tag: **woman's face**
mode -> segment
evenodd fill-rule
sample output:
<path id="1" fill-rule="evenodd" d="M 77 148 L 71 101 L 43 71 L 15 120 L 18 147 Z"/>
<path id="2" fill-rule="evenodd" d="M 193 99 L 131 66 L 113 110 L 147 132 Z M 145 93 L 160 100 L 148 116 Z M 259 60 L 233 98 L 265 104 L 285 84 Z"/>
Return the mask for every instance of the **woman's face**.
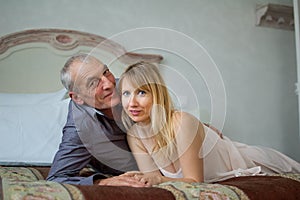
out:
<path id="1" fill-rule="evenodd" d="M 128 116 L 135 122 L 142 124 L 147 124 L 151 122 L 150 116 L 153 103 L 153 96 L 150 91 L 149 91 L 134 87 L 132 83 L 125 77 L 122 82 L 121 88 L 122 88 L 121 94 L 122 104 L 123 107 Z"/>

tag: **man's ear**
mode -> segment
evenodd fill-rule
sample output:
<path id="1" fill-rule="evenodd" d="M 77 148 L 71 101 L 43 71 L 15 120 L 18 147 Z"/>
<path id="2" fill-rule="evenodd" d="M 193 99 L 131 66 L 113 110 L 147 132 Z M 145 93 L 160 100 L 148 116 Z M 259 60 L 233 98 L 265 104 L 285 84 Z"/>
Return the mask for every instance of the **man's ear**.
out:
<path id="1" fill-rule="evenodd" d="M 81 105 L 85 103 L 84 102 L 80 96 L 81 95 L 76 94 L 78 93 L 73 92 L 69 92 L 69 95 L 72 100 L 77 104 Z"/>

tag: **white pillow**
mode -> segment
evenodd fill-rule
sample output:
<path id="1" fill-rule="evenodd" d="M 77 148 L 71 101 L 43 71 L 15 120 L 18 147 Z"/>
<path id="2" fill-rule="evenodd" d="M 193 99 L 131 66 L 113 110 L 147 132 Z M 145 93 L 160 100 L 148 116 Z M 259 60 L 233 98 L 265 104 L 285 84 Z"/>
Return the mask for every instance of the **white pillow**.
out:
<path id="1" fill-rule="evenodd" d="M 0 105 L 0 164 L 22 163 L 45 164 L 51 164 L 54 155 L 58 148 L 62 134 L 62 129 L 66 122 L 68 110 L 68 105 L 70 100 L 69 98 L 59 102 L 48 104 L 29 105 L 5 106 Z"/>
<path id="2" fill-rule="evenodd" d="M 54 102 L 58 102 L 64 99 L 67 93 L 67 90 L 63 88 L 63 89 L 60 90 L 56 92 L 50 93 L 36 93 L 32 94 L 20 93 L 0 93 L 0 105 L 27 105 L 46 104 L 50 104 Z"/>

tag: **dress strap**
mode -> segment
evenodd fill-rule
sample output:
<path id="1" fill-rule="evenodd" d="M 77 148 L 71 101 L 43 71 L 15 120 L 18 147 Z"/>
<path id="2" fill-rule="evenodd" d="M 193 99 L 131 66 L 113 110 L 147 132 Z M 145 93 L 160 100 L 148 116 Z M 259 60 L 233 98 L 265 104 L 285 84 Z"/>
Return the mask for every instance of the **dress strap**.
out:
<path id="1" fill-rule="evenodd" d="M 167 171 L 162 168 L 159 168 L 162 174 L 167 177 L 172 178 L 182 178 L 183 176 L 181 167 L 176 173 L 172 173 Z"/>

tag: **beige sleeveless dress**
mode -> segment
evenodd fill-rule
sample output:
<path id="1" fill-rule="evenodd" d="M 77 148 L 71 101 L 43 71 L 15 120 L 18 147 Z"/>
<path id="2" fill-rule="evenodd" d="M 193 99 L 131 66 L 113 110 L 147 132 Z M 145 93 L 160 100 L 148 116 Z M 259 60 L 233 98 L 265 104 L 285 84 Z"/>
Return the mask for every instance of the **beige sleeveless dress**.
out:
<path id="1" fill-rule="evenodd" d="M 209 183 L 219 181 L 238 176 L 263 175 L 277 173 L 285 173 L 289 172 L 294 173 L 300 173 L 300 163 L 299 163 L 285 155 L 273 149 L 264 147 L 252 146 L 237 142 L 232 141 L 227 137 L 220 138 L 218 134 L 208 127 L 204 126 L 205 132 L 205 139 L 202 148 L 198 155 L 204 158 L 204 182 Z M 180 168 L 177 173 L 171 173 L 161 168 L 160 169 L 161 173 L 166 176 L 174 178 L 179 178 L 183 176 Z"/>

